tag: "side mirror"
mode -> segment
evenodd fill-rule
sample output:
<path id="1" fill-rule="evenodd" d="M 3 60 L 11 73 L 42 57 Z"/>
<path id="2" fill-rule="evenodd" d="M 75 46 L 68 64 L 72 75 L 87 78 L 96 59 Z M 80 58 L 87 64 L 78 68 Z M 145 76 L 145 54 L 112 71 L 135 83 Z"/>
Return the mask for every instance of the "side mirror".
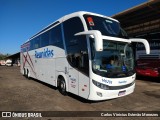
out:
<path id="1" fill-rule="evenodd" d="M 93 35 L 95 40 L 95 47 L 96 51 L 103 51 L 103 46 L 102 35 L 100 31 L 96 30 L 91 30 L 87 31 L 81 32 L 75 34 L 75 36 L 82 35 Z"/>
<path id="2" fill-rule="evenodd" d="M 146 54 L 150 54 L 150 47 L 148 41 L 145 39 L 133 38 L 132 39 L 128 39 L 132 42 L 140 42 L 144 44 L 146 50 Z"/>

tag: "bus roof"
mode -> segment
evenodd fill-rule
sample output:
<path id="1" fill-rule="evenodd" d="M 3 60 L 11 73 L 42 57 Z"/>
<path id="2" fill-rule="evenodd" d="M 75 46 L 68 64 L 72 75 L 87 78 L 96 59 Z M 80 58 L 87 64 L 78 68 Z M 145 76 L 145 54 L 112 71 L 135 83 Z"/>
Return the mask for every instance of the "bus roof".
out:
<path id="1" fill-rule="evenodd" d="M 80 11 L 76 12 L 66 15 L 58 20 L 62 22 L 73 17 L 78 16 L 83 16 L 85 14 L 98 16 L 107 18 L 115 21 L 117 22 L 119 21 L 110 17 L 99 14 L 90 12 L 83 11 Z"/>
<path id="2" fill-rule="evenodd" d="M 95 13 L 83 11 L 77 11 L 79 12 L 75 12 L 64 16 L 54 22 L 50 24 L 46 27 L 41 30 L 30 38 L 24 43 L 26 43 L 32 39 L 39 35 L 45 31 L 49 30 L 48 29 L 57 25 L 73 17 L 79 16 L 79 17 L 84 15 L 85 14 L 98 16 L 113 20 L 114 21 L 119 22 L 119 21 L 110 17 Z"/>

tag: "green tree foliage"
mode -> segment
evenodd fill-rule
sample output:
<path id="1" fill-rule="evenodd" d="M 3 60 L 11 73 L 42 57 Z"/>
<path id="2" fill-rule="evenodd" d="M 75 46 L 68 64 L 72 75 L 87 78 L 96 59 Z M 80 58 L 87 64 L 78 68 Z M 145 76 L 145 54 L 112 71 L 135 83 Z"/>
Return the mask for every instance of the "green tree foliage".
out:
<path id="1" fill-rule="evenodd" d="M 9 54 L 1 54 L 0 52 L 0 60 L 4 60 L 5 58 L 9 56 Z"/>

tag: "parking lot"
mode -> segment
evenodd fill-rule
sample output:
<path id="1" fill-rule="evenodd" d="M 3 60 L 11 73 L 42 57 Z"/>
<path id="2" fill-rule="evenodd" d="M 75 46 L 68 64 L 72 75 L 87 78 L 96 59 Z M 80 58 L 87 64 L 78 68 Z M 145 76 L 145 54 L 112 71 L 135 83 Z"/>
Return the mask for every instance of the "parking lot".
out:
<path id="1" fill-rule="evenodd" d="M 85 101 L 85 100 L 78 97 L 74 95 L 70 94 L 67 96 L 62 96 L 57 89 L 51 86 L 37 81 L 33 79 L 29 80 L 23 76 L 20 72 L 19 67 L 14 66 L 10 67 L 0 66 L 0 111 L 160 111 L 160 82 L 158 82 L 158 80 L 160 81 L 160 79 L 148 78 L 138 78 L 136 81 L 136 85 L 135 92 L 127 96 L 115 99 L 96 102 Z"/>

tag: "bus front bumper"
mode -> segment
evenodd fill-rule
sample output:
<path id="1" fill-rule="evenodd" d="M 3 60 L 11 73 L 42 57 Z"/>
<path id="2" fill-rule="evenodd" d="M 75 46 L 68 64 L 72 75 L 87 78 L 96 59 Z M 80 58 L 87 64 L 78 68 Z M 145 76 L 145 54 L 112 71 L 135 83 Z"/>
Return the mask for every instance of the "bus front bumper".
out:
<path id="1" fill-rule="evenodd" d="M 88 98 L 90 100 L 97 101 L 111 99 L 125 96 L 130 94 L 134 92 L 135 87 L 135 83 L 133 84 L 132 85 L 132 86 L 122 89 L 116 90 L 104 90 L 99 88 L 95 86 L 94 89 L 93 88 L 91 92 L 90 90 L 90 94 Z"/>

